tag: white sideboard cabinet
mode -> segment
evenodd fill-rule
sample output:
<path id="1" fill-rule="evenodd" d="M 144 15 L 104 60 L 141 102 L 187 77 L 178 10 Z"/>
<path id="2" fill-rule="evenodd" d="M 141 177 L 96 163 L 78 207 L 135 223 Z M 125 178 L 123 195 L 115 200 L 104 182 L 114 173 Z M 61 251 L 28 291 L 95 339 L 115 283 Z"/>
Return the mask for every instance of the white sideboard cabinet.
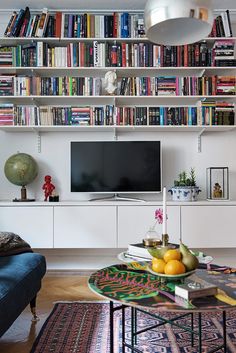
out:
<path id="1" fill-rule="evenodd" d="M 149 229 L 155 222 L 155 210 L 163 205 L 157 206 L 138 206 L 122 206 L 118 207 L 118 248 L 125 248 L 129 244 L 140 243 Z M 169 236 L 171 242 L 179 242 L 180 234 L 180 206 L 168 206 L 168 227 L 167 229 Z M 162 231 L 162 225 L 157 224 L 155 228 L 159 236 L 161 237 Z"/>
<path id="2" fill-rule="evenodd" d="M 0 206 L 0 230 L 3 231 L 13 232 L 19 235 L 26 241 L 30 244 L 32 248 L 53 248 L 53 207 L 47 207 L 35 206 L 29 205 L 31 206 L 18 206 L 4 207 Z"/>
<path id="3" fill-rule="evenodd" d="M 63 206 L 54 208 L 54 248 L 117 248 L 116 231 L 116 206 L 94 206 Z"/>
<path id="4" fill-rule="evenodd" d="M 48 203 L 38 202 L 33 204 L 0 202 L 0 231 L 13 231 L 20 235 L 34 248 L 53 248 L 57 249 L 84 248 L 127 248 L 128 244 L 141 242 L 149 228 L 155 223 L 155 210 L 162 207 L 161 203 L 149 202 L 143 203 L 133 202 L 96 202 L 72 202 Z M 236 229 L 235 225 L 236 215 L 236 203 L 232 201 L 211 203 L 206 201 L 200 201 L 192 203 L 168 202 L 167 211 L 168 216 L 167 231 L 171 242 L 179 243 L 179 238 L 191 248 L 236 248 Z M 162 233 L 162 225 L 157 224 L 156 229 L 160 237 Z"/>
<path id="5" fill-rule="evenodd" d="M 228 205 L 224 206 L 220 205 L 209 206 L 182 206 L 181 209 L 182 241 L 190 247 L 197 248 L 227 248 L 236 247 L 236 228 L 235 224 L 236 220 L 236 206 L 232 206 Z"/>

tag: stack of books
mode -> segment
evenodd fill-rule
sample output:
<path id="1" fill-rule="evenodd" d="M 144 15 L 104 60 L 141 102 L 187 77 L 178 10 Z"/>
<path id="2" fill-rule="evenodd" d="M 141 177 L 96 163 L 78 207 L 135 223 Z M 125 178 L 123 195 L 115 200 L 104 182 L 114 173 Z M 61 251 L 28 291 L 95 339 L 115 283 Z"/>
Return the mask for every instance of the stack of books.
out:
<path id="1" fill-rule="evenodd" d="M 217 294 L 217 286 L 206 281 L 198 278 L 195 279 L 195 276 L 190 276 L 193 278 L 187 278 L 183 284 L 179 284 L 175 286 L 175 295 L 177 298 L 180 297 L 187 300 L 208 296 L 212 296 Z"/>
<path id="2" fill-rule="evenodd" d="M 2 126 L 13 125 L 14 117 L 14 105 L 9 103 L 4 103 L 6 104 L 0 104 L 0 126 Z"/>
<path id="3" fill-rule="evenodd" d="M 236 62 L 234 52 L 235 42 L 236 41 L 228 39 L 224 39 L 226 40 L 217 40 L 214 44 L 214 66 L 220 67 L 225 66 L 236 66 Z"/>
<path id="4" fill-rule="evenodd" d="M 12 66 L 13 58 L 12 49 L 14 48 L 7 46 L 0 46 L 0 67 L 3 66 Z"/>
<path id="5" fill-rule="evenodd" d="M 127 251 L 124 253 L 124 257 L 140 261 L 149 261 L 153 258 L 152 257 L 148 251 L 148 250 L 142 243 L 139 243 L 135 244 L 129 244 Z"/>
<path id="6" fill-rule="evenodd" d="M 235 83 L 236 84 L 235 76 L 218 76 L 217 79 L 217 87 L 216 94 L 219 95 L 235 95 L 236 89 Z"/>
<path id="7" fill-rule="evenodd" d="M 215 125 L 234 125 L 235 123 L 235 104 L 231 102 L 216 102 L 215 113 Z"/>
<path id="8" fill-rule="evenodd" d="M 14 95 L 14 81 L 15 75 L 3 75 L 1 76 L 0 77 L 0 96 L 10 96 Z"/>

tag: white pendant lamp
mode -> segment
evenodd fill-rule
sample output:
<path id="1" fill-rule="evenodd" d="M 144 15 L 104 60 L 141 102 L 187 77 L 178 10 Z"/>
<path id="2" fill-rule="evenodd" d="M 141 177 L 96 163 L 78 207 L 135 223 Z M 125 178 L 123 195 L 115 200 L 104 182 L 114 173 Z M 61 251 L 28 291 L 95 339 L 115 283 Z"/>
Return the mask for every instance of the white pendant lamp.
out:
<path id="1" fill-rule="evenodd" d="M 146 33 L 149 40 L 157 44 L 172 45 L 182 45 L 196 42 L 208 36 L 212 29 L 213 21 L 212 1 L 210 0 L 148 0 L 145 7 L 145 21 Z"/>

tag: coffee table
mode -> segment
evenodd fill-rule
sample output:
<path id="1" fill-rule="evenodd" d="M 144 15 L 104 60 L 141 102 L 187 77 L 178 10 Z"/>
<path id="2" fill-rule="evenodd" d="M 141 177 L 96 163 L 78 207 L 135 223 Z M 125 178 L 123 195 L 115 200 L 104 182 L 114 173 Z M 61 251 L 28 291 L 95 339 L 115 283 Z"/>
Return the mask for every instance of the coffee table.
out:
<path id="1" fill-rule="evenodd" d="M 198 352 L 202 353 L 202 312 L 206 311 L 222 313 L 223 332 L 223 341 L 222 345 L 209 350 L 208 353 L 212 353 L 222 349 L 226 353 L 227 349 L 226 320 L 226 314 L 228 310 L 232 310 L 236 305 L 236 273 L 227 273 L 217 267 L 213 270 L 209 271 L 205 269 L 197 269 L 194 275 L 198 278 L 216 284 L 218 288 L 218 294 L 215 296 L 211 296 L 195 299 L 190 302 L 186 300 L 176 301 L 174 293 L 175 282 L 171 282 L 163 283 L 159 277 L 150 273 L 145 270 L 146 263 L 131 263 L 129 264 L 120 264 L 107 267 L 97 271 L 90 276 L 89 281 L 90 288 L 98 294 L 110 300 L 110 331 L 111 345 L 110 352 L 114 353 L 113 342 L 113 315 L 115 311 L 121 310 L 122 314 L 122 352 L 125 353 L 125 347 L 127 347 L 133 352 L 142 353 L 142 351 L 136 347 L 137 337 L 140 333 L 167 323 L 183 328 L 190 333 L 191 337 L 192 347 L 195 343 L 195 337 L 198 336 Z M 143 313 L 162 322 L 146 329 L 138 330 L 137 323 L 137 310 Z M 125 337 L 125 309 L 131 306 L 131 342 L 127 343 Z M 190 315 L 191 327 L 182 327 L 175 320 Z M 163 312 L 173 312 L 176 316 L 170 319 L 162 318 Z M 194 313 L 198 320 L 198 330 L 195 330 L 193 323 L 193 317 Z M 114 306 L 114 302 L 122 304 Z"/>

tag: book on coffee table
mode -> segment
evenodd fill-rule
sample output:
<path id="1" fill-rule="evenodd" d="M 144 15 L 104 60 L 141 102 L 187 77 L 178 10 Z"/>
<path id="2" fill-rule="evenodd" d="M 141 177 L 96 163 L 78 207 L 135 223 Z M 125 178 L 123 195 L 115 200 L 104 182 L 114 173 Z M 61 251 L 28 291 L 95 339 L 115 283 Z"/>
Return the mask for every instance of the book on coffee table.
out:
<path id="1" fill-rule="evenodd" d="M 126 253 L 128 255 L 136 257 L 140 257 L 144 259 L 148 259 L 151 260 L 152 258 L 152 257 L 147 248 L 141 243 L 136 243 L 138 244 L 130 244 L 128 245 L 128 249 Z"/>
<path id="2" fill-rule="evenodd" d="M 188 300 L 201 297 L 215 295 L 217 294 L 217 286 L 201 279 L 185 279 L 185 280 L 184 284 L 180 284 L 175 286 L 175 295 L 183 298 Z"/>

